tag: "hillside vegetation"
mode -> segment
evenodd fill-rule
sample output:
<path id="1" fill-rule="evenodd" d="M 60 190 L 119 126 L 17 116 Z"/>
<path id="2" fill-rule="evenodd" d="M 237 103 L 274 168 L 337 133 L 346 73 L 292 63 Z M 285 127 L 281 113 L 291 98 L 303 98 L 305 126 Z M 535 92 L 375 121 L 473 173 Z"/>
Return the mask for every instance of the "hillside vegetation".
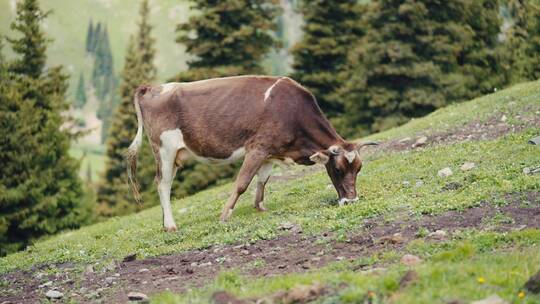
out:
<path id="1" fill-rule="evenodd" d="M 540 297 L 523 290 L 523 283 L 538 270 L 540 262 L 539 198 L 540 186 L 538 174 L 530 173 L 540 166 L 539 148 L 526 142 L 540 133 L 540 81 L 522 84 L 467 102 L 447 107 L 402 126 L 367 138 L 381 141 L 381 147 L 364 151 L 365 165 L 358 179 L 359 202 L 342 207 L 335 205 L 336 195 L 325 172 L 297 167 L 276 170 L 278 176 L 268 184 L 265 205 L 270 211 L 258 214 L 252 206 L 253 190 L 242 196 L 230 222 L 219 224 L 218 215 L 231 188 L 230 183 L 174 202 L 173 210 L 179 229 L 177 233 L 162 233 L 160 207 L 61 234 L 39 242 L 25 250 L 0 259 L 1 294 L 15 295 L 28 286 L 36 286 L 50 279 L 67 276 L 76 283 L 57 287 L 78 301 L 89 301 L 79 289 L 102 281 L 118 271 L 118 282 L 91 296 L 125 301 L 127 292 L 135 288 L 146 291 L 159 303 L 208 302 L 214 291 L 225 290 L 228 296 L 252 300 L 264 297 L 279 297 L 276 293 L 302 284 L 316 289 L 313 293 L 323 302 L 356 302 L 364 298 L 375 302 L 404 303 L 445 303 L 451 300 L 476 300 L 495 294 L 511 302 L 538 303 Z M 254 247 L 266 245 L 265 240 L 277 240 L 279 250 L 287 249 L 278 260 L 295 255 L 305 240 L 323 254 L 309 252 L 310 257 L 320 256 L 326 263 L 300 268 L 281 268 L 260 251 L 251 261 L 235 264 L 223 252 L 235 252 L 229 244 L 244 245 L 248 254 Z M 175 277 L 166 282 L 173 292 L 159 293 L 164 287 L 151 281 L 144 284 L 129 277 L 137 273 L 125 257 L 134 254 L 152 274 L 154 263 L 167 259 L 158 273 Z M 448 212 L 457 212 L 448 223 L 453 222 L 469 210 L 483 210 L 475 223 L 461 227 L 436 223 L 438 217 L 448 216 Z M 354 240 L 376 234 L 383 228 L 381 239 L 402 232 L 406 240 L 391 241 L 392 245 L 370 245 Z M 400 260 L 406 252 L 424 260 L 416 266 L 405 266 Z M 181 273 L 205 274 L 205 264 L 213 273 L 199 280 L 182 279 Z M 417 277 L 410 283 L 400 284 L 402 275 L 413 268 Z M 447 233 L 438 240 L 426 238 L 435 226 Z M 175 255 L 189 256 L 196 254 L 216 258 L 212 260 L 183 260 Z M 428 136 L 425 146 L 411 148 L 412 144 L 421 135 Z M 438 171 L 448 166 L 454 173 L 447 177 L 438 177 Z M 519 219 L 504 212 L 513 208 L 515 214 L 530 214 Z M 474 168 L 464 171 L 459 168 L 466 162 L 474 163 Z M 25 273 L 28 279 L 17 280 L 17 273 Z M 39 300 L 45 290 L 32 293 Z M 92 275 L 82 271 L 92 265 Z M 412 222 L 421 223 L 409 230 Z M 266 271 L 274 277 L 263 278 Z M 356 246 L 358 253 L 347 246 Z"/>

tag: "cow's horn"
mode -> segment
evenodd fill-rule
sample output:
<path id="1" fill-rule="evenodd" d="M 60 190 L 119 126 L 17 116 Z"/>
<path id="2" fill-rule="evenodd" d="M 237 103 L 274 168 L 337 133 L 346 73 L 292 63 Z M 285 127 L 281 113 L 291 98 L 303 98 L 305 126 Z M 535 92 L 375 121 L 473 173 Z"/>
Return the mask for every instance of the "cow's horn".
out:
<path id="1" fill-rule="evenodd" d="M 377 145 L 380 143 L 373 141 L 366 141 L 368 142 L 363 142 L 357 145 L 356 148 L 358 150 L 360 150 L 362 147 L 370 145 Z"/>
<path id="2" fill-rule="evenodd" d="M 334 155 L 338 155 L 340 151 L 341 148 L 339 146 L 333 145 L 334 146 L 330 146 L 328 149 L 329 152 Z"/>

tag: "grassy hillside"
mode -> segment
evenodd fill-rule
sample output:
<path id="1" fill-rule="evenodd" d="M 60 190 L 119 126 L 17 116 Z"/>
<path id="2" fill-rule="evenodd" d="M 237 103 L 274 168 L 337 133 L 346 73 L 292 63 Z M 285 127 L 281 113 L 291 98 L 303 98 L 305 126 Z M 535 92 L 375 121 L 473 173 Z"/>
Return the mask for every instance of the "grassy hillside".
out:
<path id="1" fill-rule="evenodd" d="M 63 64 L 71 75 L 72 89 L 74 90 L 79 73 L 88 65 L 90 60 L 85 54 L 85 41 L 88 22 L 92 19 L 95 23 L 99 21 L 107 24 L 114 60 L 114 68 L 117 74 L 121 69 L 124 61 L 124 55 L 129 36 L 135 32 L 139 6 L 137 1 L 113 0 L 79 0 L 75 1 L 53 0 L 41 1 L 44 10 L 52 10 L 52 14 L 47 18 L 44 27 L 47 32 L 54 40 L 48 49 L 49 63 L 52 65 Z M 189 12 L 187 1 L 160 0 L 150 2 L 152 8 L 150 21 L 154 26 L 153 36 L 156 40 L 156 64 L 159 73 L 158 78 L 162 81 L 186 68 L 185 62 L 187 58 L 183 48 L 174 41 L 176 24 L 187 20 Z M 0 5 L 0 34 L 10 34 L 9 25 L 15 15 L 15 0 L 1 0 Z"/>
<path id="2" fill-rule="evenodd" d="M 239 201 L 232 219 L 226 224 L 219 224 L 218 216 L 232 185 L 226 185 L 173 202 L 173 210 L 179 229 L 177 233 L 161 233 L 161 211 L 159 207 L 62 234 L 40 242 L 24 251 L 0 259 L 0 272 L 5 276 L 0 288 L 6 288 L 6 294 L 16 295 L 15 281 L 27 285 L 42 283 L 51 277 L 68 276 L 75 284 L 58 286 L 65 291 L 76 291 L 75 299 L 87 299 L 79 295 L 81 286 L 87 289 L 117 272 L 118 284 L 103 285 L 97 296 L 125 301 L 127 292 L 147 289 L 156 303 L 208 302 L 214 291 L 225 290 L 229 296 L 252 300 L 264 298 L 279 299 L 280 289 L 288 297 L 301 284 L 310 287 L 320 302 L 355 302 L 368 297 L 377 303 L 443 303 L 454 299 L 466 301 L 475 300 L 495 294 L 511 302 L 539 303 L 540 297 L 524 291 L 523 283 L 540 268 L 540 182 L 537 174 L 526 173 L 540 166 L 540 149 L 526 142 L 540 133 L 540 81 L 523 84 L 468 102 L 448 107 L 396 129 L 373 135 L 370 139 L 382 140 L 382 147 L 364 151 L 365 165 L 358 180 L 360 202 L 342 207 L 335 205 L 336 194 L 324 172 L 294 168 L 269 184 L 266 197 L 267 213 L 257 213 L 252 206 L 253 191 L 249 190 Z M 406 266 L 399 260 L 407 253 L 423 259 L 417 266 Z M 427 146 L 410 148 L 420 134 L 428 137 Z M 413 269 L 416 277 L 411 283 L 401 283 L 404 272 Z M 140 264 L 119 263 L 123 257 L 136 254 Z M 437 240 L 427 236 L 436 229 L 444 229 L 445 235 Z M 438 171 L 447 167 L 454 171 L 450 177 L 438 177 Z M 132 277 L 148 272 L 153 274 L 148 280 L 139 280 Z M 155 283 L 157 274 L 171 277 L 160 285 Z M 474 162 L 475 168 L 464 171 L 459 168 L 466 162 Z M 304 254 L 308 262 L 286 258 Z M 82 274 L 91 264 L 96 274 Z M 45 273 L 45 277 L 35 278 L 36 271 Z M 285 253 L 271 256 L 273 252 L 285 249 Z M 245 247 L 246 255 L 236 252 Z M 166 287 L 175 292 L 162 293 Z"/>

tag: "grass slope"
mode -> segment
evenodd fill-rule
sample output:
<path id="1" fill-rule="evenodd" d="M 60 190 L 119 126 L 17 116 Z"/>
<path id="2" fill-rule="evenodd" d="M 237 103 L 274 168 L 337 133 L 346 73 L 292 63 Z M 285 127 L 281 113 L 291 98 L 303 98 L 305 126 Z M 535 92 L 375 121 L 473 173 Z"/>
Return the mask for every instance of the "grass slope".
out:
<path id="1" fill-rule="evenodd" d="M 300 224 L 305 234 L 314 235 L 324 231 L 333 231 L 337 238 L 345 240 L 366 218 L 381 216 L 389 219 L 403 209 L 413 214 L 435 214 L 450 210 L 469 208 L 487 200 L 505 204 L 505 194 L 540 190 L 539 176 L 522 174 L 523 167 L 534 167 L 540 164 L 540 154 L 537 147 L 527 144 L 527 140 L 540 132 L 539 128 L 529 126 L 516 133 L 490 140 L 460 142 L 445 146 L 434 146 L 412 151 L 376 153 L 369 156 L 358 181 L 360 199 L 358 203 L 339 208 L 335 204 L 335 194 L 325 173 L 321 171 L 310 174 L 291 182 L 269 184 L 266 197 L 267 214 L 257 213 L 252 206 L 253 191 L 248 191 L 240 200 L 231 221 L 225 224 L 218 223 L 218 215 L 231 189 L 231 184 L 216 188 L 173 202 L 173 210 L 179 229 L 177 233 L 168 234 L 161 232 L 161 211 L 159 207 L 55 236 L 37 243 L 26 250 L 0 259 L 0 273 L 47 263 L 96 264 L 96 269 L 135 252 L 140 257 L 154 256 L 210 246 L 274 238 L 281 233 L 277 226 L 286 221 Z M 510 234 L 466 231 L 439 247 L 418 243 L 410 244 L 410 250 L 427 260 L 417 269 L 421 277 L 419 283 L 398 294 L 397 279 L 405 269 L 396 262 L 399 253 L 388 253 L 389 270 L 380 276 L 354 273 L 337 264 L 321 270 L 271 279 L 248 279 L 236 274 L 224 274 L 206 288 L 179 296 L 168 293 L 157 296 L 156 302 L 207 302 L 210 292 L 217 289 L 225 289 L 243 296 L 263 295 L 278 289 L 319 280 L 332 284 L 347 283 L 349 287 L 334 296 L 336 301 L 351 302 L 372 289 L 381 301 L 391 301 L 390 294 L 399 298 L 395 303 L 430 303 L 430 299 L 450 294 L 459 298 L 474 299 L 492 292 L 513 301 L 519 289 L 538 263 L 539 230 L 532 229 Z M 540 82 L 530 82 L 468 102 L 448 107 L 396 129 L 374 135 L 371 139 L 396 139 L 417 134 L 429 134 L 457 128 L 474 120 L 480 122 L 505 114 L 509 123 L 518 125 L 523 123 L 516 115 L 532 117 L 540 113 Z M 437 176 L 437 171 L 445 167 L 451 167 L 455 174 L 443 180 Z M 463 187 L 455 191 L 440 191 L 449 182 L 461 183 Z M 475 162 L 477 167 L 473 170 L 464 172 L 458 169 L 465 162 Z M 478 285 L 475 280 L 477 276 L 485 276 L 487 283 Z M 528 295 L 525 300 L 531 303 L 540 299 Z M 423 184 L 414 186 L 419 179 Z"/>

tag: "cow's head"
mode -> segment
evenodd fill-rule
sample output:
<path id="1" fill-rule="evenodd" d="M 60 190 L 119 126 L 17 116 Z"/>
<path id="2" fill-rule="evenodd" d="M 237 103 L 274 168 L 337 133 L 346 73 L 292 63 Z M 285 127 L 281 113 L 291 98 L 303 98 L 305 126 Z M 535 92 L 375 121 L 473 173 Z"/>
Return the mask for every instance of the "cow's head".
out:
<path id="1" fill-rule="evenodd" d="M 358 200 L 356 189 L 356 178 L 362 167 L 362 161 L 360 158 L 358 151 L 363 147 L 367 145 L 375 145 L 378 143 L 372 142 L 366 142 L 359 144 L 352 144 L 346 143 L 342 145 L 334 145 L 325 150 L 317 152 L 310 156 L 310 160 L 319 164 L 324 164 L 339 197 L 339 205 L 343 205 L 344 203 Z"/>

